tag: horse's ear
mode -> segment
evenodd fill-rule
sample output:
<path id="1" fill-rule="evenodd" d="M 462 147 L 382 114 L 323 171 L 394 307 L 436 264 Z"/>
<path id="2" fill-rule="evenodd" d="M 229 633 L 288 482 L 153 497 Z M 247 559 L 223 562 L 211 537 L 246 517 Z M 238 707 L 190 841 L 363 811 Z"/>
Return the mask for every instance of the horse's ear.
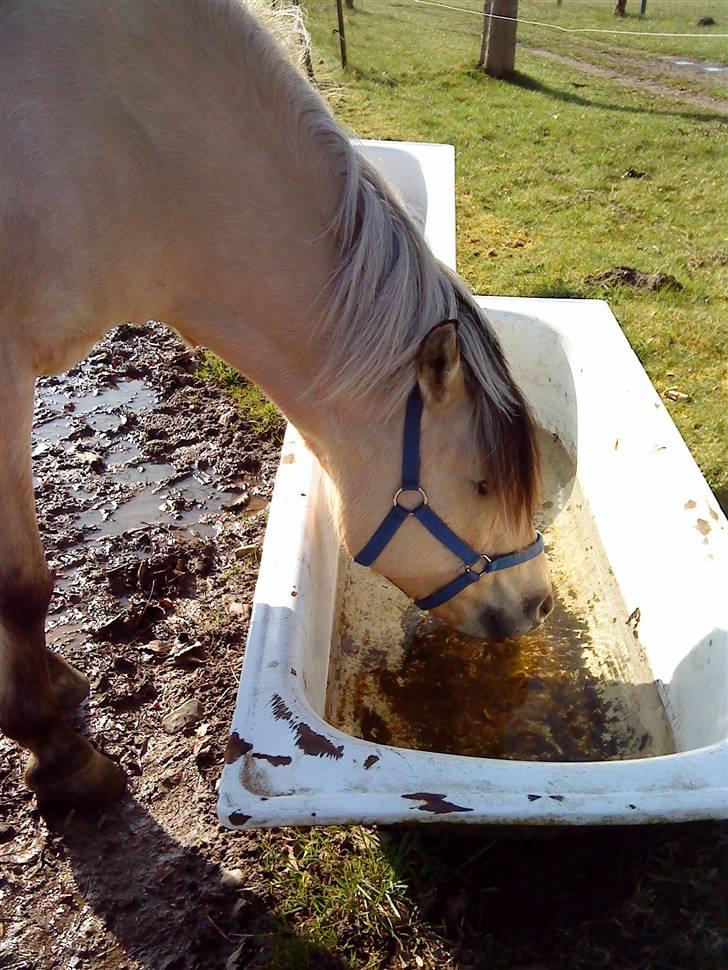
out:
<path id="1" fill-rule="evenodd" d="M 423 339 L 418 350 L 417 359 L 417 374 L 419 386 L 424 399 L 431 403 L 441 403 L 451 398 L 463 385 L 462 372 L 458 342 L 458 320 L 447 320 L 433 327 Z"/>

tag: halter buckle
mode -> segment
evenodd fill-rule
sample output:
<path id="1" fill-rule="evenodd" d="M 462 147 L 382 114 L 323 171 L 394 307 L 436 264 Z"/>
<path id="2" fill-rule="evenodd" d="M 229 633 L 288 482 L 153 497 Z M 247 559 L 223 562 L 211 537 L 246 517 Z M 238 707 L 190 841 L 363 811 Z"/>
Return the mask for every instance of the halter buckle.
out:
<path id="1" fill-rule="evenodd" d="M 429 504 L 427 494 L 421 487 L 411 488 L 404 488 L 400 487 L 395 493 L 393 499 L 393 506 L 402 508 L 410 514 L 413 514 L 418 509 Z M 408 509 L 400 505 L 399 498 L 404 492 L 415 492 L 415 491 L 419 492 L 422 500 L 419 504 L 412 509 Z"/>
<path id="2" fill-rule="evenodd" d="M 476 562 L 472 565 L 464 564 L 463 569 L 465 573 L 473 573 L 479 576 L 484 573 L 493 560 L 485 554 L 481 554 Z M 483 563 L 482 568 L 478 569 L 474 568 L 478 564 Z"/>

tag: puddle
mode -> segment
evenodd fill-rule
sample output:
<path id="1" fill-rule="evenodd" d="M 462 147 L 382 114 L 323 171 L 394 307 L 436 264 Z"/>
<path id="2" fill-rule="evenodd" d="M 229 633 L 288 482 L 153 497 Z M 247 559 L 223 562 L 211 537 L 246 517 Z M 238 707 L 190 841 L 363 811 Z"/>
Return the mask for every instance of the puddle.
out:
<path id="1" fill-rule="evenodd" d="M 84 531 L 95 530 L 100 537 L 113 537 L 138 528 L 160 525 L 179 525 L 204 527 L 203 516 L 228 509 L 248 514 L 260 509 L 254 494 L 246 502 L 237 491 L 213 490 L 205 483 L 201 483 L 191 474 L 180 479 L 174 466 L 167 464 L 151 464 L 118 470 L 115 474 L 118 479 L 131 482 L 142 482 L 148 486 L 122 502 L 109 502 L 85 511 L 75 517 L 75 525 Z M 170 477 L 177 477 L 176 484 L 153 484 L 168 481 Z"/>
<path id="2" fill-rule="evenodd" d="M 142 410 L 153 406 L 157 400 L 157 393 L 142 380 L 134 378 L 120 381 L 114 385 L 97 389 L 84 395 L 70 399 L 74 405 L 73 414 L 83 416 L 92 412 L 96 415 L 100 412 L 133 405 L 133 410 Z"/>
<path id="3" fill-rule="evenodd" d="M 101 432 L 118 430 L 124 422 L 122 415 L 111 413 L 107 413 L 102 411 L 94 414 L 89 414 L 87 423 L 95 430 Z"/>
<path id="4" fill-rule="evenodd" d="M 53 444 L 67 437 L 71 429 L 71 423 L 69 417 L 65 416 L 42 421 L 34 427 L 32 439 L 34 444 L 33 458 L 43 453 L 43 447 L 46 443 Z"/>
<path id="5" fill-rule="evenodd" d="M 123 468 L 116 468 L 114 474 L 117 481 L 129 483 L 147 483 L 151 484 L 166 481 L 177 474 L 175 467 L 167 463 L 150 463 L 148 464 L 130 465 Z M 109 465 L 123 464 L 130 459 L 112 453 L 108 462 Z M 132 458 L 138 457 L 140 449 L 136 449 L 136 454 Z"/>
<path id="6" fill-rule="evenodd" d="M 130 420 L 129 411 L 139 414 L 153 409 L 158 399 L 157 392 L 140 379 L 132 378 L 73 397 L 54 386 L 38 386 L 38 419 L 33 432 L 33 457 L 40 460 L 52 454 L 60 442 L 69 462 L 81 451 L 98 459 L 92 465 L 87 489 L 69 482 L 67 493 L 70 504 L 62 511 L 70 513 L 69 526 L 89 534 L 91 541 L 119 536 L 128 531 L 146 527 L 175 525 L 188 528 L 205 537 L 215 534 L 217 526 L 204 521 L 207 515 L 227 511 L 251 514 L 266 506 L 269 500 L 260 494 L 259 481 L 250 475 L 244 483 L 236 480 L 225 489 L 215 484 L 215 477 L 203 471 L 182 472 L 168 461 L 143 462 L 142 449 L 126 430 L 139 427 L 137 418 Z M 110 471 L 113 481 L 103 481 L 98 475 L 105 466 Z M 116 439 L 112 445 L 106 437 L 114 435 Z M 39 477 L 34 480 L 38 488 L 43 480 Z"/>
<path id="7" fill-rule="evenodd" d="M 45 442 L 54 443 L 67 438 L 72 429 L 74 418 L 88 417 L 88 423 L 94 431 L 117 431 L 125 422 L 121 409 L 139 411 L 152 407 L 157 401 L 157 393 L 140 379 L 128 379 L 111 386 L 100 388 L 77 397 L 39 386 L 38 393 L 38 402 L 46 416 L 41 417 L 33 428 L 33 446 L 38 447 Z"/>
<path id="8" fill-rule="evenodd" d="M 521 760 L 566 761 L 607 760 L 653 756 L 674 751 L 670 730 L 659 696 L 611 574 L 568 455 L 554 435 L 540 435 L 545 468 L 545 499 L 539 525 L 544 532 L 554 586 L 556 607 L 544 628 L 514 642 L 490 646 L 449 630 L 419 611 L 397 590 L 371 572 L 342 559 L 338 637 L 332 648 L 326 711 L 327 720 L 346 732 L 379 743 L 454 754 Z"/>
<path id="9" fill-rule="evenodd" d="M 56 649 L 62 649 L 74 646 L 84 641 L 88 634 L 86 624 L 81 622 L 70 622 L 66 623 L 61 623 L 52 628 L 47 630 L 46 637 L 46 641 L 49 648 Z"/>
<path id="10" fill-rule="evenodd" d="M 728 72 L 728 66 L 712 64 L 704 62 L 698 62 L 686 59 L 678 59 L 673 62 L 676 66 L 685 67 L 693 67 L 700 71 L 708 73 L 719 73 Z"/>

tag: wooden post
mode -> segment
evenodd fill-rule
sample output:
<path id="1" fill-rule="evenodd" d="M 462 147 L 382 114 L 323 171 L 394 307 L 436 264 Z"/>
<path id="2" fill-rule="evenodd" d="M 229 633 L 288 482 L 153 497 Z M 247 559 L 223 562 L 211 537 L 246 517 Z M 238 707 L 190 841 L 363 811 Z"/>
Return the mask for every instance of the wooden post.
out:
<path id="1" fill-rule="evenodd" d="M 640 15 L 640 16 L 644 16 L 646 14 L 647 6 L 647 0 L 641 0 Z"/>
<path id="2" fill-rule="evenodd" d="M 492 0 L 491 12 L 494 16 L 490 18 L 487 42 L 487 50 L 483 66 L 483 70 L 492 77 L 503 79 L 507 79 L 513 76 L 515 65 L 515 55 L 517 26 L 518 0 Z M 496 19 L 499 17 L 512 19 Z"/>
<path id="3" fill-rule="evenodd" d="M 310 46 L 306 44 L 303 55 L 303 63 L 308 76 L 311 81 L 315 83 L 315 79 L 311 55 Z M 300 7 L 300 0 L 291 0 L 291 3 L 296 6 Z"/>
<path id="4" fill-rule="evenodd" d="M 347 65 L 347 53 L 346 46 L 345 29 L 342 4 L 342 0 L 336 0 L 338 23 L 338 29 L 340 44 L 341 62 L 343 70 Z"/>
<path id="5" fill-rule="evenodd" d="M 488 45 L 488 37 L 492 20 L 487 16 L 491 11 L 493 0 L 484 0 L 484 7 L 483 28 L 480 53 L 477 67 L 481 70 L 485 70 Z"/>

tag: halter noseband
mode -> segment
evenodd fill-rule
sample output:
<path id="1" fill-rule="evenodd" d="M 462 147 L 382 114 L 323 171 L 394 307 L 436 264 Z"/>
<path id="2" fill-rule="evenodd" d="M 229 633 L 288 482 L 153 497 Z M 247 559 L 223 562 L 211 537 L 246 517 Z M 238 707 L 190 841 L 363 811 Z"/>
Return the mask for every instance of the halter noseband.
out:
<path id="1" fill-rule="evenodd" d="M 543 537 L 538 533 L 535 541 L 523 550 L 491 558 L 474 550 L 456 535 L 430 508 L 427 495 L 420 484 L 420 437 L 423 402 L 419 388 L 416 383 L 408 398 L 405 417 L 403 441 L 402 483 L 393 496 L 393 505 L 365 547 L 354 557 L 356 562 L 365 566 L 371 566 L 407 519 L 413 516 L 444 546 L 462 560 L 464 569 L 455 579 L 428 596 L 415 602 L 420 609 L 430 610 L 448 601 L 469 585 L 477 581 L 484 575 L 524 563 L 540 555 L 544 551 Z M 420 492 L 421 503 L 409 511 L 400 504 L 400 496 L 406 492 Z"/>

